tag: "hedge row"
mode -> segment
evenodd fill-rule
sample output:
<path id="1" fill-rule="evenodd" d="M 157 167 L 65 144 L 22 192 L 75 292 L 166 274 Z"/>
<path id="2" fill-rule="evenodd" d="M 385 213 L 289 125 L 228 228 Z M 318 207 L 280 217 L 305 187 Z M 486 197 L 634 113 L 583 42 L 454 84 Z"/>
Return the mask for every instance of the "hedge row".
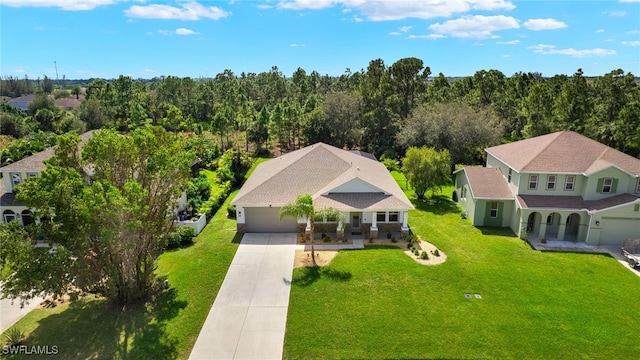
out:
<path id="1" fill-rule="evenodd" d="M 205 213 L 208 221 L 212 218 L 225 201 L 231 191 L 232 187 L 232 181 L 227 181 L 218 187 L 216 192 L 212 194 L 210 198 L 202 205 L 198 211 L 198 213 Z"/>

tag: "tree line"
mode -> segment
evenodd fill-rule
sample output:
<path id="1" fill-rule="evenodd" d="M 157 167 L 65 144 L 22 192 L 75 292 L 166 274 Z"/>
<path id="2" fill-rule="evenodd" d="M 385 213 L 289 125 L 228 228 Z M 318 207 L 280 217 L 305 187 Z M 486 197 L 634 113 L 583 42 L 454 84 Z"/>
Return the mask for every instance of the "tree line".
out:
<path id="1" fill-rule="evenodd" d="M 170 76 L 147 80 L 136 80 L 123 75 L 114 80 L 96 79 L 86 86 L 86 100 L 73 113 L 62 115 L 45 104 L 50 113 L 35 107 L 29 115 L 19 119 L 0 113 L 3 128 L 57 131 L 108 128 L 126 132 L 148 124 L 162 126 L 169 131 L 210 132 L 215 135 L 222 150 L 232 147 L 251 149 L 277 148 L 286 151 L 320 141 L 340 147 L 361 149 L 379 156 L 398 158 L 411 146 L 426 146 L 450 150 L 452 163 L 482 162 L 482 148 L 505 141 L 513 141 L 561 130 L 575 131 L 634 156 L 640 155 L 640 89 L 634 75 L 617 69 L 601 76 L 587 78 L 579 68 L 572 76 L 560 75 L 546 78 L 537 73 L 520 72 L 508 76 L 497 70 L 479 70 L 474 75 L 453 80 L 440 73 L 434 76 L 420 58 L 402 58 L 389 66 L 381 59 L 372 60 L 365 69 L 353 72 L 348 69 L 340 76 L 321 75 L 316 71 L 308 73 L 300 67 L 288 78 L 275 66 L 266 72 L 236 74 L 229 68 L 209 79 Z"/>

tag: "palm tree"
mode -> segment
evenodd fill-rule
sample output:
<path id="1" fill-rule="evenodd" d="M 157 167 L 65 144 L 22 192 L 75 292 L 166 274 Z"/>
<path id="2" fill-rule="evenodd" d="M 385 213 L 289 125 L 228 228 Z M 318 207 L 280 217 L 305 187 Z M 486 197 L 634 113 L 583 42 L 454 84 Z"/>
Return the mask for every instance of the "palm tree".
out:
<path id="1" fill-rule="evenodd" d="M 313 266 L 317 266 L 314 248 L 314 218 L 321 218 L 325 220 L 334 220 L 338 222 L 339 227 L 343 221 L 343 215 L 339 210 L 331 207 L 324 208 L 318 211 L 314 208 L 312 196 L 308 194 L 303 194 L 298 196 L 294 202 L 286 204 L 279 210 L 279 220 L 286 216 L 297 218 L 305 218 L 309 219 L 310 234 L 311 242 L 311 253 Z"/>

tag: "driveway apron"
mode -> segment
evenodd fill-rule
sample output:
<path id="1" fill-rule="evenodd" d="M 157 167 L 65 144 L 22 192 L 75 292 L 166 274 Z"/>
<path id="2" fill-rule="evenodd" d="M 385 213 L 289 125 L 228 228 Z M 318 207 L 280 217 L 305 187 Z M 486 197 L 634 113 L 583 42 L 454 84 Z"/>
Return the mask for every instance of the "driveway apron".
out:
<path id="1" fill-rule="evenodd" d="M 245 234 L 228 270 L 222 285 L 190 355 L 190 359 L 281 359 L 282 355 L 296 242 L 296 234 L 275 234 Z"/>

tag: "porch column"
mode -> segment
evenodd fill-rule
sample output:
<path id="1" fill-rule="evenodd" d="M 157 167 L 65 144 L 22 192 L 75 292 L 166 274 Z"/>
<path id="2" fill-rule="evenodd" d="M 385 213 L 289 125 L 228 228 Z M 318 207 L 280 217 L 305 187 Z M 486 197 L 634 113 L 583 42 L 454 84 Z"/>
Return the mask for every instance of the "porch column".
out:
<path id="1" fill-rule="evenodd" d="M 310 218 L 309 220 L 309 217 L 306 221 L 305 233 L 304 237 L 305 241 L 307 239 L 311 240 L 309 235 L 311 230 Z"/>
<path id="2" fill-rule="evenodd" d="M 243 233 L 246 231 L 245 216 L 245 208 L 240 206 L 239 205 L 236 209 L 237 233 Z"/>
<path id="3" fill-rule="evenodd" d="M 402 220 L 401 235 L 404 236 L 408 235 L 409 230 L 408 225 L 408 211 L 405 211 L 401 212 L 402 216 Z"/>
<path id="4" fill-rule="evenodd" d="M 369 232 L 369 236 L 371 239 L 375 239 L 378 237 L 377 218 L 377 213 L 375 210 L 372 214 L 371 226 Z"/>
<path id="5" fill-rule="evenodd" d="M 540 216 L 540 225 L 538 233 L 538 239 L 546 238 L 546 233 L 547 221 L 546 221 L 548 214 L 542 213 L 541 211 Z"/>
<path id="6" fill-rule="evenodd" d="M 562 214 L 560 214 L 560 220 L 557 237 L 557 240 L 562 241 L 564 241 L 564 238 L 566 230 L 566 219 L 563 219 Z"/>

